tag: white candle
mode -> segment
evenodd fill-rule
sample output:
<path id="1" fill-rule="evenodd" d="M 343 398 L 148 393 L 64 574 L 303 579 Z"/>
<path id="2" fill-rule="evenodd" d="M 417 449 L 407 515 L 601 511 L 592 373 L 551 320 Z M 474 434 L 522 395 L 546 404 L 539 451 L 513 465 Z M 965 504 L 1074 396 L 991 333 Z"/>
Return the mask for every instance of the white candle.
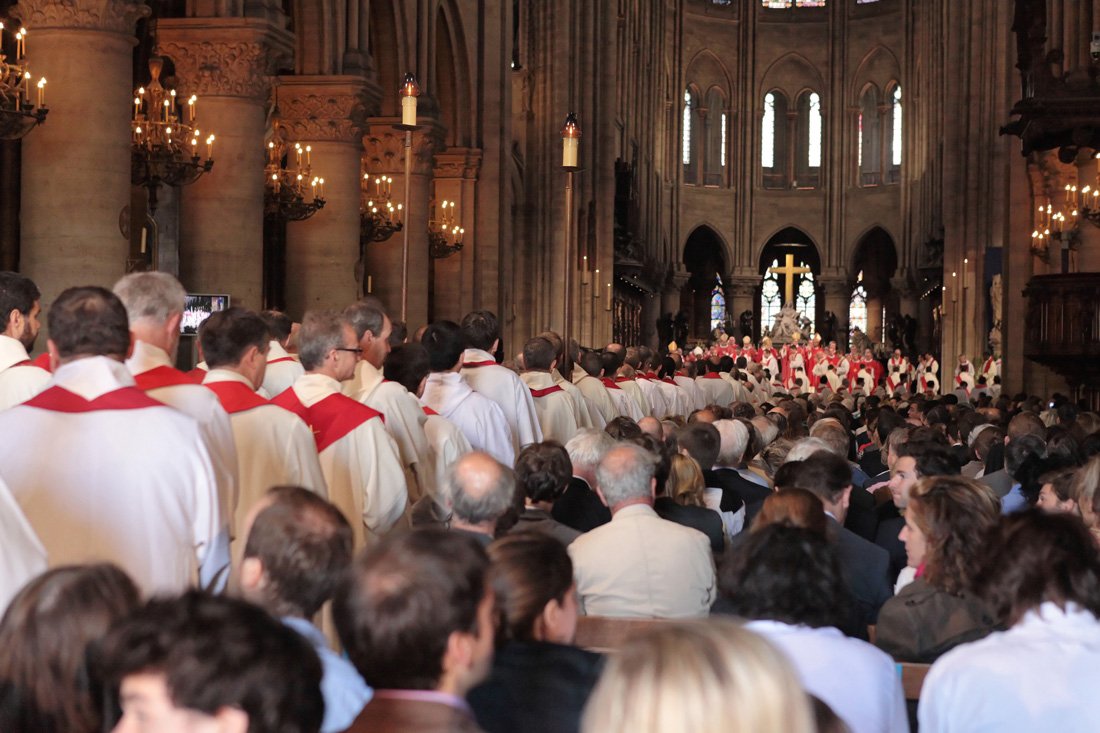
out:
<path id="1" fill-rule="evenodd" d="M 141 231 L 140 246 L 140 251 L 143 255 L 146 251 L 147 241 L 147 230 L 143 227 Z"/>
<path id="2" fill-rule="evenodd" d="M 367 280 L 367 290 L 368 294 L 372 293 L 372 277 L 368 275 Z"/>
<path id="3" fill-rule="evenodd" d="M 563 137 L 563 167 L 578 167 L 579 145 L 579 139 L 571 137 Z"/>
<path id="4" fill-rule="evenodd" d="M 417 100 L 415 96 L 402 96 L 402 124 L 408 126 L 415 126 L 417 114 Z"/>

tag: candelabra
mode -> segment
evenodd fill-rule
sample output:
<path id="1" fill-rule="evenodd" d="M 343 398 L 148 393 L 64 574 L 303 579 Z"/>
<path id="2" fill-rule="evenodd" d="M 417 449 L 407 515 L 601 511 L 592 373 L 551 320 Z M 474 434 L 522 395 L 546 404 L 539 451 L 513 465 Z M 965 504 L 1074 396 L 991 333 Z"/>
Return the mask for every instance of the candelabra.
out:
<path id="1" fill-rule="evenodd" d="M 325 206 L 324 189 L 324 179 L 313 175 L 311 165 L 311 146 L 295 143 L 292 148 L 286 140 L 280 124 L 276 107 L 273 119 L 273 131 L 271 140 L 267 144 L 267 162 L 265 166 L 265 214 L 277 216 L 287 221 L 301 221 L 309 218 Z M 290 155 L 292 150 L 295 163 L 291 169 Z"/>
<path id="2" fill-rule="evenodd" d="M 16 51 L 14 61 L 10 63 L 4 53 L 0 49 L 0 139 L 19 139 L 26 135 L 38 124 L 43 124 L 49 111 L 45 104 L 44 96 L 46 81 L 44 77 L 39 79 L 35 86 L 37 91 L 35 102 L 31 101 L 31 86 L 32 76 L 26 60 L 26 46 L 27 28 L 20 28 L 15 34 Z M 0 41 L 2 41 L 4 24 L 0 21 Z"/>
<path id="3" fill-rule="evenodd" d="M 382 242 L 388 239 L 395 233 L 403 229 L 402 216 L 403 204 L 394 205 L 391 200 L 393 177 L 381 176 L 373 177 L 368 173 L 363 176 L 361 196 L 360 238 L 363 243 L 372 242 Z"/>
<path id="4" fill-rule="evenodd" d="M 435 212 L 429 220 L 429 248 L 430 256 L 435 259 L 440 259 L 448 257 L 462 250 L 463 244 L 464 229 L 456 223 L 454 213 L 456 203 L 445 200 L 440 205 L 441 212 L 437 216 Z"/>
<path id="5" fill-rule="evenodd" d="M 148 85 L 137 89 L 133 98 L 131 176 L 132 184 L 147 188 L 150 212 L 155 212 L 157 205 L 157 195 L 160 185 L 180 186 L 192 184 L 212 169 L 214 163 L 212 152 L 215 137 L 212 133 L 205 137 L 206 159 L 202 160 L 199 151 L 201 136 L 196 120 L 197 97 L 193 94 L 185 103 L 181 103 L 174 88 L 167 88 L 161 84 L 160 77 L 163 70 L 163 59 L 155 56 L 149 60 L 150 81 Z"/>

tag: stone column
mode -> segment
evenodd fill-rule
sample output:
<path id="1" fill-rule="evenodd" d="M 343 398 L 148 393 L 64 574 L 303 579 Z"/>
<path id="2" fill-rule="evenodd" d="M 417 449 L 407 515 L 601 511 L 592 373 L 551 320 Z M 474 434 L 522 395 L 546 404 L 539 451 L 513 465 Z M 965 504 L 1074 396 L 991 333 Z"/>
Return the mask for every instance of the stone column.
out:
<path id="1" fill-rule="evenodd" d="M 21 198 L 21 269 L 39 285 L 45 307 L 67 286 L 93 284 L 110 287 L 124 273 L 129 244 L 119 229 L 120 214 L 130 199 L 130 129 L 133 32 L 136 20 L 150 13 L 147 5 L 134 0 L 24 0 L 11 10 L 29 28 L 28 57 L 33 75 L 48 78 L 46 101 L 51 111 L 46 124 L 37 127 L 23 140 Z"/>
<path id="2" fill-rule="evenodd" d="M 682 291 L 690 279 L 691 275 L 681 264 L 677 263 L 676 268 L 670 274 L 662 296 L 662 314 L 669 311 L 675 317 L 681 309 Z"/>
<path id="3" fill-rule="evenodd" d="M 729 309 L 734 325 L 739 328 L 741 314 L 746 310 L 754 311 L 754 331 L 753 338 L 754 342 L 758 342 L 762 329 L 771 324 L 758 323 L 760 315 L 756 312 L 755 293 L 762 280 L 761 276 L 729 276 L 727 292 L 732 292 L 732 297 L 729 301 Z"/>
<path id="4" fill-rule="evenodd" d="M 358 298 L 355 269 L 359 251 L 361 175 L 360 171 L 361 133 L 368 96 L 368 83 L 361 77 L 339 76 L 286 76 L 280 78 L 279 103 L 288 141 L 312 146 L 312 174 L 324 179 L 325 206 L 308 220 L 287 223 L 286 284 L 287 311 L 293 318 L 300 318 L 305 311 L 320 308 L 342 308 Z M 375 293 L 380 279 L 374 277 Z"/>
<path id="5" fill-rule="evenodd" d="M 852 287 L 844 277 L 824 277 L 818 278 L 824 293 L 824 310 L 833 312 L 836 319 L 836 329 L 834 335 L 839 350 L 846 350 L 849 339 L 849 315 Z"/>
<path id="6" fill-rule="evenodd" d="M 292 53 L 292 35 L 263 20 L 248 18 L 171 18 L 158 21 L 158 52 L 174 60 L 181 94 L 198 94 L 196 122 L 203 135 L 214 134 L 214 168 L 195 183 L 181 189 L 180 246 L 180 278 L 185 287 L 195 292 L 230 293 L 234 304 L 259 309 L 262 305 L 263 279 L 263 175 L 266 110 L 270 86 L 270 73 Z"/>
<path id="7" fill-rule="evenodd" d="M 404 132 L 394 129 L 400 118 L 373 117 L 364 137 L 363 168 L 371 174 L 385 173 L 393 178 L 393 200 L 405 204 L 404 226 L 409 230 L 409 283 L 407 319 L 410 333 L 428 321 L 428 288 L 431 264 L 428 252 L 428 224 L 435 153 L 442 149 L 443 130 L 433 118 L 419 115 L 420 129 L 413 133 L 410 190 L 411 201 L 404 202 L 404 177 L 405 163 Z M 403 233 L 399 232 L 386 242 L 368 244 L 365 255 L 366 273 L 373 276 L 374 294 L 383 300 L 395 319 L 400 319 Z M 463 206 L 463 221 L 473 221 L 466 217 L 467 209 Z M 470 226 L 466 238 L 470 239 Z"/>

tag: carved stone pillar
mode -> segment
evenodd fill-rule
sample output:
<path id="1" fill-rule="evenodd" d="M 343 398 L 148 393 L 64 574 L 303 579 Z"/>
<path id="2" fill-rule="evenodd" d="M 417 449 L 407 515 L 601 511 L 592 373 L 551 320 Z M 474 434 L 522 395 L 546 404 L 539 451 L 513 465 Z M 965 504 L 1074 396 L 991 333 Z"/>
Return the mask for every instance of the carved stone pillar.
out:
<path id="1" fill-rule="evenodd" d="M 761 329 L 769 324 L 759 324 L 759 314 L 755 313 L 756 309 L 755 300 L 756 291 L 762 281 L 761 276 L 730 276 L 727 280 L 728 284 L 727 291 L 733 296 L 728 300 L 730 316 L 736 328 L 741 329 L 741 316 L 746 311 L 753 312 L 753 338 L 754 342 L 759 340 Z"/>
<path id="2" fill-rule="evenodd" d="M 287 223 L 287 272 L 286 291 L 287 311 L 297 319 L 307 310 L 322 308 L 341 308 L 357 299 L 355 267 L 359 251 L 360 214 L 360 169 L 361 133 L 368 96 L 368 83 L 360 77 L 334 76 L 287 76 L 280 79 L 279 102 L 288 139 L 312 146 L 312 174 L 324 179 L 325 207 L 307 220 Z M 380 278 L 374 277 L 376 293 Z"/>
<path id="3" fill-rule="evenodd" d="M 849 327 L 849 315 L 852 287 L 844 277 L 827 277 L 823 276 L 819 278 L 824 295 L 824 310 L 833 314 L 836 320 L 835 331 L 833 338 L 837 343 L 838 350 L 846 350 L 848 342 Z M 824 324 L 817 324 L 820 330 Z"/>
<path id="4" fill-rule="evenodd" d="M 292 35 L 264 21 L 250 18 L 173 18 L 158 21 L 158 52 L 174 60 L 181 93 L 199 95 L 197 118 L 203 134 L 215 133 L 214 168 L 195 183 L 182 189 L 180 227 L 180 279 L 188 289 L 199 292 L 230 293 L 234 303 L 257 309 L 262 306 L 263 264 L 263 150 L 270 77 L 279 61 L 291 54 Z"/>
<path id="5" fill-rule="evenodd" d="M 371 174 L 384 173 L 393 177 L 394 200 L 406 204 L 404 225 L 409 231 L 409 284 L 407 321 L 411 332 L 428 321 L 428 289 L 431 267 L 428 249 L 428 223 L 436 152 L 442 149 L 442 129 L 434 119 L 422 115 L 417 117 L 421 128 L 412 134 L 410 201 L 403 201 L 405 160 L 404 133 L 393 128 L 400 118 L 373 117 L 363 137 L 363 168 Z M 404 231 L 385 242 L 368 244 L 365 256 L 367 274 L 373 276 L 374 292 L 399 319 L 401 302 L 402 246 Z M 473 215 L 467 216 L 468 207 L 463 205 L 463 221 L 473 222 Z M 435 299 L 440 308 L 447 307 L 440 303 L 438 293 Z M 471 228 L 467 227 L 468 240 Z"/>
<path id="6" fill-rule="evenodd" d="M 48 78 L 47 101 L 50 111 L 48 122 L 36 128 L 22 141 L 21 270 L 35 281 L 42 292 L 45 307 L 67 286 L 90 284 L 110 287 L 124 273 L 129 244 L 119 228 L 120 213 L 130 200 L 130 124 L 133 33 L 136 20 L 150 13 L 146 4 L 133 0 L 24 0 L 11 10 L 31 31 L 27 53 L 34 75 Z"/>

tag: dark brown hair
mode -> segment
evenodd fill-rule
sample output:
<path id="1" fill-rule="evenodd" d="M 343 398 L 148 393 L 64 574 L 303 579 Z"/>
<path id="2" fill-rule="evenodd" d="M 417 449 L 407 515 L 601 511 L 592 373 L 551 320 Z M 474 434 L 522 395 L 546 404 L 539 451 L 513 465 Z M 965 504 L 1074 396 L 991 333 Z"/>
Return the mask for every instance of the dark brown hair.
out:
<path id="1" fill-rule="evenodd" d="M 126 358 L 130 345 L 130 333 L 126 309 L 118 296 L 102 287 L 87 286 L 67 289 L 60 294 L 49 309 L 48 322 L 50 340 L 54 342 L 62 359 L 78 356 L 109 356 L 121 359 Z"/>
<path id="2" fill-rule="evenodd" d="M 970 587 L 976 567 L 983 552 L 987 534 L 995 527 L 1000 519 L 1000 504 L 992 489 L 982 483 L 960 476 L 936 476 L 919 480 L 912 488 L 907 513 L 925 536 L 927 545 L 923 578 L 934 587 L 956 594 Z"/>
<path id="3" fill-rule="evenodd" d="M 826 533 L 826 517 L 821 499 L 815 493 L 799 488 L 788 488 L 776 492 L 766 498 L 751 527 L 751 531 L 755 532 L 774 524 L 805 529 L 824 537 Z"/>
<path id="4" fill-rule="evenodd" d="M 534 502 L 554 502 L 563 494 L 571 479 L 572 473 L 572 466 L 569 456 L 564 447 L 552 440 L 524 446 L 515 462 L 516 481 L 524 496 Z"/>
<path id="5" fill-rule="evenodd" d="M 491 566 L 490 575 L 502 622 L 498 634 L 498 644 L 505 641 L 532 641 L 536 639 L 537 621 L 548 603 L 553 600 L 562 604 L 573 585 L 573 566 L 565 546 L 558 540 L 542 532 L 517 532 L 495 541 L 488 549 Z"/>
<path id="6" fill-rule="evenodd" d="M 102 728 L 102 712 L 99 707 L 99 683 L 94 664 L 100 641 L 113 623 L 137 607 L 140 601 L 137 588 L 125 572 L 111 563 L 84 566 L 65 566 L 52 569 L 32 580 L 15 596 L 0 623 L 0 730 L 7 732 L 25 731 L 39 733 L 98 733 Z"/>

